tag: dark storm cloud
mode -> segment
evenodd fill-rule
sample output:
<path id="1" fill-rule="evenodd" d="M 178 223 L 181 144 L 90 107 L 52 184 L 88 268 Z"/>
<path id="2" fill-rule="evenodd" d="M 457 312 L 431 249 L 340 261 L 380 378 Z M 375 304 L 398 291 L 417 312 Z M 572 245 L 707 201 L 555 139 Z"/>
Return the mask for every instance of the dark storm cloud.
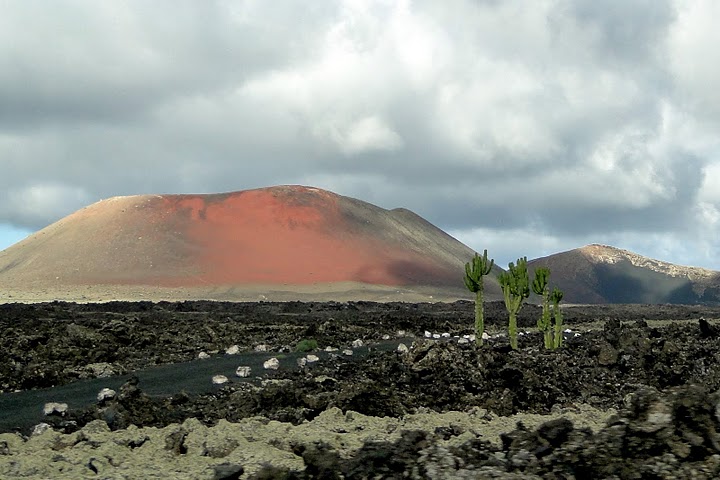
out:
<path id="1" fill-rule="evenodd" d="M 305 54 L 284 28 L 296 20 L 306 21 L 310 32 L 328 19 L 324 11 L 290 2 L 284 8 L 259 10 L 244 2 L 222 6 L 221 2 L 172 1 L 142 2 L 133 1 L 102 5 L 90 1 L 49 3 L 30 0 L 7 5 L 7 14 L 0 18 L 0 38 L 5 40 L 0 50 L 0 126 L 9 129 L 62 122 L 114 122 L 133 121 L 159 105 L 178 97 L 213 94 L 236 86 L 257 72 L 288 65 Z M 312 33 L 303 39 L 312 45 Z"/>

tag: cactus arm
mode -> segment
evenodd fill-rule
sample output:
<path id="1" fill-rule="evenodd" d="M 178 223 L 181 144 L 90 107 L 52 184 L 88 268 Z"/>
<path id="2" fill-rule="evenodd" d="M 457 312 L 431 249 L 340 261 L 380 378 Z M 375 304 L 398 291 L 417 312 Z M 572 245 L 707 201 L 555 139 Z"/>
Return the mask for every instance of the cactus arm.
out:
<path id="1" fill-rule="evenodd" d="M 535 278 L 532 283 L 532 289 L 536 294 L 545 296 L 546 292 L 546 288 L 548 283 L 548 279 L 550 275 L 550 270 L 546 267 L 538 267 L 535 272 Z"/>
<path id="2" fill-rule="evenodd" d="M 483 289 L 481 288 L 476 292 L 475 311 L 475 325 L 476 345 L 483 345 L 484 322 L 484 312 L 483 293 Z"/>
<path id="3" fill-rule="evenodd" d="M 511 285 L 513 282 L 513 278 L 511 274 L 506 272 L 500 275 L 500 281 L 503 293 L 506 308 L 509 314 L 508 335 L 510 343 L 512 349 L 517 349 L 517 331 L 516 308 L 515 296 L 513 296 Z"/>
<path id="4" fill-rule="evenodd" d="M 477 285 L 476 283 L 472 281 L 472 279 L 467 276 L 464 277 L 464 282 L 466 287 L 469 291 L 473 293 L 477 291 Z"/>
<path id="5" fill-rule="evenodd" d="M 550 270 L 546 267 L 540 267 L 535 270 L 535 278 L 532 283 L 532 290 L 537 294 L 541 296 L 543 301 L 542 306 L 542 314 L 537 323 L 539 331 L 543 332 L 544 344 L 546 349 L 553 349 L 553 332 L 551 327 L 550 292 L 548 284 L 548 280 L 550 275 Z"/>
<path id="6" fill-rule="evenodd" d="M 556 349 L 562 346 L 563 341 L 562 320 L 563 322 L 562 312 L 558 304 L 555 308 L 555 335 L 553 348 Z"/>
<path id="7" fill-rule="evenodd" d="M 556 349 L 562 346 L 563 339 L 562 324 L 563 321 L 562 312 L 559 306 L 559 304 L 562 299 L 564 295 L 562 291 L 555 287 L 552 292 L 550 296 L 553 302 L 553 308 L 555 320 L 554 331 L 554 336 L 553 349 Z"/>
<path id="8" fill-rule="evenodd" d="M 494 259 L 490 259 L 489 263 L 488 264 L 487 251 L 485 248 L 482 261 L 482 266 L 485 267 L 481 270 L 483 275 L 488 275 L 491 271 L 494 264 Z"/>
<path id="9" fill-rule="evenodd" d="M 543 297 L 543 308 L 541 320 L 538 321 L 539 328 L 543 333 L 544 340 L 544 344 L 546 349 L 552 349 L 553 345 L 552 336 L 553 334 L 551 326 L 551 316 L 549 296 L 549 291 L 548 294 Z"/>

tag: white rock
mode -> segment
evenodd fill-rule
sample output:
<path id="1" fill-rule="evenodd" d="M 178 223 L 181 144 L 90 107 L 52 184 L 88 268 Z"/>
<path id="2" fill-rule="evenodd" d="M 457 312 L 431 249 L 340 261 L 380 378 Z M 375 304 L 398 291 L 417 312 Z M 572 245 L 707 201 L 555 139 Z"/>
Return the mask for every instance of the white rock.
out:
<path id="1" fill-rule="evenodd" d="M 321 376 L 314 377 L 313 380 L 314 381 L 321 384 L 326 382 L 331 383 L 337 383 L 337 380 L 332 377 L 331 377 L 324 375 L 319 375 Z"/>
<path id="2" fill-rule="evenodd" d="M 463 337 L 458 339 L 458 344 L 466 344 L 470 343 L 470 340 L 467 338 Z"/>
<path id="3" fill-rule="evenodd" d="M 305 357 L 301 357 L 297 359 L 297 365 L 302 368 L 303 367 L 305 367 L 307 363 L 307 359 Z"/>
<path id="4" fill-rule="evenodd" d="M 225 352 L 228 355 L 237 355 L 240 351 L 240 347 L 237 345 L 233 345 L 229 347 L 228 347 Z"/>
<path id="5" fill-rule="evenodd" d="M 564 333 L 572 333 L 572 330 L 568 328 L 564 330 Z"/>
<path id="6" fill-rule="evenodd" d="M 115 374 L 114 368 L 111 364 L 105 362 L 95 363 L 89 364 L 84 368 L 91 373 L 93 377 L 100 378 L 106 378 L 111 376 Z"/>
<path id="7" fill-rule="evenodd" d="M 482 335 L 482 339 L 485 340 L 489 340 L 491 337 L 487 332 L 483 332 Z"/>
<path id="8" fill-rule="evenodd" d="M 212 383 L 215 385 L 219 385 L 227 383 L 229 380 L 226 376 L 222 375 L 214 375 L 212 378 Z"/>
<path id="9" fill-rule="evenodd" d="M 312 354 L 308 354 L 305 358 L 308 364 L 309 363 L 314 363 L 320 360 L 321 359 L 317 356 Z"/>
<path id="10" fill-rule="evenodd" d="M 100 402 L 107 400 L 113 399 L 116 395 L 116 391 L 108 388 L 103 388 L 97 395 L 97 401 Z"/>
<path id="11" fill-rule="evenodd" d="M 49 430 L 51 430 L 51 426 L 49 424 L 45 423 L 40 423 L 34 427 L 32 431 L 31 436 L 37 436 Z"/>
<path id="12" fill-rule="evenodd" d="M 391 338 L 390 335 L 386 334 L 382 335 L 382 340 L 389 340 Z"/>
<path id="13" fill-rule="evenodd" d="M 68 403 L 48 402 L 43 406 L 43 411 L 45 415 L 50 415 L 56 413 L 63 415 L 68 409 Z"/>
<path id="14" fill-rule="evenodd" d="M 347 356 L 351 356 L 353 355 L 353 351 L 349 349 L 344 349 L 342 352 L 343 354 Z"/>
<path id="15" fill-rule="evenodd" d="M 338 348 L 330 346 L 327 346 L 324 350 L 327 352 L 333 352 L 338 351 Z"/>
<path id="16" fill-rule="evenodd" d="M 398 330 L 395 336 L 402 337 L 406 336 L 406 331 L 404 330 Z"/>
<path id="17" fill-rule="evenodd" d="M 200 352 L 198 355 L 198 359 L 206 359 L 210 358 L 210 355 L 208 353 L 204 352 Z"/>
<path id="18" fill-rule="evenodd" d="M 433 339 L 437 339 L 441 338 L 441 335 L 437 333 L 434 333 L 432 336 Z"/>
<path id="19" fill-rule="evenodd" d="M 408 346 L 403 343 L 400 343 L 397 348 L 397 352 L 401 354 L 405 354 L 409 352 Z"/>
<path id="20" fill-rule="evenodd" d="M 474 334 L 470 334 L 472 335 L 468 335 L 467 339 L 471 341 L 471 342 L 475 342 L 476 340 L 476 335 Z"/>
<path id="21" fill-rule="evenodd" d="M 236 375 L 237 377 L 246 378 L 250 376 L 251 372 L 251 367 L 247 366 L 238 366 L 236 370 Z"/>
<path id="22" fill-rule="evenodd" d="M 361 339 L 357 339 L 352 342 L 352 347 L 355 348 L 363 347 L 364 343 Z"/>
<path id="23" fill-rule="evenodd" d="M 273 357 L 265 361 L 263 365 L 265 369 L 277 370 L 280 366 L 280 362 L 277 358 Z"/>
<path id="24" fill-rule="evenodd" d="M 441 334 L 441 337 L 446 338 L 450 338 L 451 334 L 446 332 Z"/>
<path id="25" fill-rule="evenodd" d="M 259 344 L 253 349 L 257 352 L 267 352 L 269 349 L 268 345 L 264 344 Z"/>
<path id="26" fill-rule="evenodd" d="M 432 333 L 428 331 L 425 331 L 424 333 L 424 337 L 426 338 L 430 338 L 432 337 Z"/>
<path id="27" fill-rule="evenodd" d="M 292 380 L 286 379 L 263 379 L 265 380 L 261 380 L 261 386 L 265 387 L 273 385 L 278 386 L 286 386 L 292 384 Z"/>

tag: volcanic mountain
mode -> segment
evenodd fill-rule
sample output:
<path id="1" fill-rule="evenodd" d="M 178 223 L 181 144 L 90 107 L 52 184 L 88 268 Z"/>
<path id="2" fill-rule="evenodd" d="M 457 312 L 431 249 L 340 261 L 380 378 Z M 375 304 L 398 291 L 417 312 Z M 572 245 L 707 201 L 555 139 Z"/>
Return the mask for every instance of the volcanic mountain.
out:
<path id="1" fill-rule="evenodd" d="M 471 249 L 407 209 L 386 210 L 362 201 L 315 188 L 300 186 L 280 186 L 229 193 L 201 195 L 143 195 L 110 198 L 83 208 L 0 253 L 0 291 L 16 292 L 21 297 L 31 291 L 71 300 L 87 291 L 96 298 L 98 287 L 108 293 L 102 298 L 147 296 L 237 299 L 273 298 L 265 295 L 276 291 L 331 294 L 339 291 L 362 290 L 395 294 L 424 292 L 424 298 L 443 297 L 468 298 L 462 279 L 464 263 L 474 254 Z M 488 297 L 501 298 L 497 281 L 488 279 Z"/>
<path id="2" fill-rule="evenodd" d="M 563 302 L 579 304 L 628 303 L 720 304 L 720 272 L 694 267 L 681 266 L 645 257 L 629 251 L 605 245 L 592 244 L 580 248 L 529 261 L 528 266 L 531 276 L 537 267 L 546 265 L 551 271 L 551 285 L 556 285 L 565 292 Z"/>

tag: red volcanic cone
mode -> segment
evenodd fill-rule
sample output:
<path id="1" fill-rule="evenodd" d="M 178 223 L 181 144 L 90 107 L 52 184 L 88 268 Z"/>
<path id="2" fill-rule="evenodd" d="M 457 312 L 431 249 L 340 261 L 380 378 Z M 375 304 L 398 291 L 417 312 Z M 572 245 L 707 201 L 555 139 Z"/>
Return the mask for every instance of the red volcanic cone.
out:
<path id="1" fill-rule="evenodd" d="M 315 188 L 295 186 L 283 186 L 230 193 L 206 195 L 148 195 L 111 198 L 82 209 L 0 253 L 0 284 L 35 286 L 46 283 L 54 285 L 151 285 L 159 287 L 196 287 L 230 285 L 302 285 L 347 282 L 392 286 L 430 286 L 462 290 L 463 263 L 474 254 L 470 249 L 411 212 L 401 209 L 389 211 L 364 202 Z"/>

